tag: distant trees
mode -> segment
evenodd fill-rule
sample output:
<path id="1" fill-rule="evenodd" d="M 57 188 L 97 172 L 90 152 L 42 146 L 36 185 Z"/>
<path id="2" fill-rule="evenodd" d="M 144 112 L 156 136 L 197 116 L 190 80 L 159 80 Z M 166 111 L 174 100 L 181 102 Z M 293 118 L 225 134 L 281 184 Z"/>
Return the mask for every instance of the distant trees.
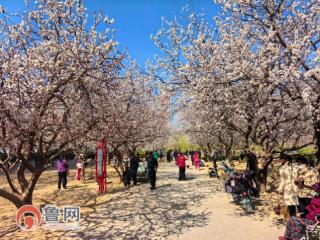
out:
<path id="1" fill-rule="evenodd" d="M 123 163 L 124 157 L 134 153 L 140 148 L 147 146 L 151 146 L 155 141 L 166 137 L 169 130 L 169 117 L 167 109 L 168 105 L 163 104 L 162 99 L 155 95 L 152 86 L 153 79 L 139 68 L 134 61 L 129 60 L 128 65 L 120 79 L 119 85 L 119 89 L 112 94 L 112 98 L 115 104 L 109 105 L 102 105 L 99 110 L 112 117 L 102 118 L 98 125 L 97 130 L 93 136 L 94 139 L 102 135 L 113 152 L 118 164 L 115 168 L 121 180 L 124 168 Z"/>

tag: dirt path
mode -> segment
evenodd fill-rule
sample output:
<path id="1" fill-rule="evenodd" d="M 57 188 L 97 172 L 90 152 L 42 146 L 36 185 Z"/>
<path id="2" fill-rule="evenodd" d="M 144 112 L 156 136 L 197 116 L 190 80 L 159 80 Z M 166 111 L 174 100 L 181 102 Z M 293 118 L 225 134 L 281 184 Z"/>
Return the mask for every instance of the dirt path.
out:
<path id="1" fill-rule="evenodd" d="M 209 239 L 223 239 L 230 240 L 234 239 L 257 240 L 273 240 L 283 233 L 283 229 L 279 229 L 268 219 L 260 215 L 244 216 L 243 211 L 230 202 L 229 196 L 222 192 L 217 191 L 218 182 L 214 179 L 209 179 L 206 170 L 198 171 L 187 169 L 188 181 L 178 182 L 177 177 L 177 167 L 173 164 L 161 163 L 158 174 L 157 191 L 150 191 L 148 183 L 115 192 L 103 201 L 99 199 L 85 205 L 92 210 L 81 217 L 81 231 L 55 232 L 43 232 L 37 238 L 35 234 L 32 239 L 91 239 L 144 239 L 179 239 L 183 240 L 194 239 L 204 240 Z M 11 239 L 26 239 L 21 233 Z"/>
<path id="2" fill-rule="evenodd" d="M 260 216 L 260 214 L 246 215 L 242 209 L 232 203 L 231 197 L 222 191 L 219 191 L 205 199 L 199 208 L 205 210 L 211 211 L 209 218 L 208 224 L 201 227 L 196 227 L 178 236 L 169 239 L 187 240 L 198 239 L 205 240 L 214 239 L 218 240 L 222 239 L 233 240 L 277 240 L 279 236 L 282 236 L 284 232 L 284 228 L 281 224 L 280 226 L 270 219 L 266 217 Z"/>

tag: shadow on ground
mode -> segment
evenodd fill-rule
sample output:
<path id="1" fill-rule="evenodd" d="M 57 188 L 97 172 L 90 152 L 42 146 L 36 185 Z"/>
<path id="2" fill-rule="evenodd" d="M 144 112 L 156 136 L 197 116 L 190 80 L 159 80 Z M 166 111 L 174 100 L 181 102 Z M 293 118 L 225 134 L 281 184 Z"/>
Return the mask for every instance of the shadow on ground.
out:
<path id="1" fill-rule="evenodd" d="M 142 239 L 146 240 L 151 239 L 167 239 L 178 235 L 194 227 L 199 227 L 207 225 L 212 211 L 204 210 L 197 208 L 203 200 L 213 194 L 217 183 L 213 181 L 196 177 L 191 174 L 188 174 L 190 181 L 185 181 L 179 182 L 176 178 L 176 172 L 162 170 L 158 176 L 158 187 L 156 191 L 150 191 L 148 184 L 139 184 L 138 186 L 127 188 L 110 189 L 106 195 L 102 196 L 96 196 L 96 189 L 89 188 L 86 184 L 70 186 L 70 188 L 66 190 L 48 192 L 47 196 L 38 200 L 38 206 L 43 206 L 47 204 L 56 204 L 57 206 L 70 205 L 77 205 L 81 206 L 81 231 L 50 231 L 40 230 L 41 234 L 34 232 L 25 233 L 20 231 L 4 235 L 5 239 L 86 239 L 90 240 L 99 239 Z M 112 191 L 112 195 L 108 194 Z"/>
<path id="2" fill-rule="evenodd" d="M 84 217 L 82 224 L 83 228 L 82 232 L 71 232 L 63 234 L 59 239 L 64 239 L 68 237 L 84 239 L 166 239 L 170 236 L 178 235 L 192 227 L 205 226 L 208 222 L 208 217 L 212 212 L 192 210 L 194 206 L 200 205 L 202 200 L 211 193 L 212 188 L 208 182 L 198 181 L 170 183 L 160 184 L 157 190 L 152 192 L 149 190 L 147 185 L 131 188 L 127 191 L 119 192 L 109 200 L 92 206 L 93 212 Z M 202 189 L 202 191 L 197 191 L 197 189 Z"/>

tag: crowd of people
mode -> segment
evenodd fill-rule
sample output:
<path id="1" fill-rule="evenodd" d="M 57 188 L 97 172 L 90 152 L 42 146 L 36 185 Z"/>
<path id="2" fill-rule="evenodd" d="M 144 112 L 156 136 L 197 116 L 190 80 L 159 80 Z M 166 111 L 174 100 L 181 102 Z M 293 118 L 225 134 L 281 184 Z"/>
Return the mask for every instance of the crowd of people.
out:
<path id="1" fill-rule="evenodd" d="M 155 191 L 156 187 L 156 182 L 157 178 L 156 176 L 158 165 L 158 160 L 164 158 L 164 152 L 161 148 L 159 151 L 148 151 L 147 150 L 145 160 L 146 158 L 148 179 L 151 185 L 150 189 Z M 129 186 L 132 179 L 135 186 L 137 183 L 137 172 L 139 167 L 139 163 L 143 160 L 135 155 L 131 157 L 125 163 L 125 168 L 123 177 L 125 186 Z M 187 159 L 186 155 L 179 151 L 175 150 L 167 150 L 167 161 L 170 162 L 174 160 L 179 169 L 178 174 L 178 181 L 182 181 L 186 180 L 186 168 L 189 167 L 186 163 Z M 190 152 L 192 163 L 195 167 L 195 169 L 200 169 L 200 152 Z"/>
<path id="2" fill-rule="evenodd" d="M 165 151 L 162 149 L 158 150 L 152 151 L 145 151 L 145 158 L 139 157 L 135 152 L 128 157 L 124 157 L 123 165 L 124 167 L 122 178 L 124 186 L 130 186 L 132 182 L 134 186 L 137 185 L 138 179 L 137 180 L 138 171 L 139 167 L 146 170 L 147 178 L 150 183 L 150 189 L 155 191 L 156 187 L 158 160 L 165 158 Z M 191 161 L 195 168 L 196 169 L 200 170 L 201 155 L 201 151 L 190 151 L 185 154 L 180 151 L 176 150 L 168 150 L 166 152 L 167 162 L 170 162 L 174 160 L 178 168 L 178 180 L 182 181 L 186 180 L 186 168 L 189 167 L 186 163 L 187 158 L 186 155 L 190 155 Z M 68 188 L 67 187 L 67 179 L 69 175 L 69 171 L 70 167 L 68 162 L 62 154 L 57 160 L 56 166 L 58 174 L 58 190 L 62 189 L 61 188 L 61 184 L 64 189 Z M 86 182 L 86 176 L 85 174 L 87 166 L 91 159 L 85 159 L 84 154 L 79 154 L 74 157 L 76 171 L 75 178 L 78 181 Z M 110 158 L 108 163 L 111 163 Z"/>
<path id="3" fill-rule="evenodd" d="M 284 155 L 281 157 L 282 163 L 279 171 L 280 181 L 278 189 L 279 199 L 279 204 L 276 208 L 280 208 L 280 204 L 284 205 L 285 209 L 288 213 L 290 218 L 288 221 L 286 228 L 285 235 L 278 239 L 289 240 L 297 240 L 302 238 L 305 233 L 307 225 L 311 225 L 315 224 L 317 215 L 320 215 L 320 178 L 320 169 L 316 170 L 312 161 L 308 161 L 305 157 L 299 156 L 295 159 L 289 155 Z"/>
<path id="4" fill-rule="evenodd" d="M 279 186 L 277 190 L 278 196 L 278 204 L 275 208 L 275 212 L 279 214 L 282 205 L 289 216 L 284 236 L 278 238 L 282 240 L 297 240 L 302 238 L 306 231 L 306 226 L 315 224 L 318 216 L 318 221 L 320 221 L 320 168 L 316 168 L 311 161 L 302 156 L 294 157 L 290 155 L 284 154 L 280 157 L 281 161 L 281 165 L 279 169 Z M 147 151 L 145 154 L 145 160 L 134 154 L 124 161 L 123 181 L 125 186 L 130 186 L 132 180 L 133 185 L 137 185 L 137 173 L 142 161 L 146 167 L 146 171 L 151 190 L 155 190 L 157 178 L 158 160 L 165 157 L 164 150 L 161 151 Z M 201 151 L 190 151 L 185 154 L 176 150 L 168 150 L 166 153 L 167 161 L 170 162 L 174 160 L 178 169 L 178 180 L 182 181 L 186 180 L 186 169 L 190 167 L 186 162 L 189 154 L 192 164 L 196 170 L 200 170 L 201 156 Z M 58 173 L 58 189 L 60 190 L 62 186 L 65 190 L 67 187 L 67 177 L 69 174 L 69 165 L 66 159 L 60 156 L 56 165 Z M 75 179 L 80 181 L 81 179 L 85 181 L 85 170 L 88 160 L 85 160 L 84 155 L 80 154 L 76 160 L 76 172 Z M 214 169 L 217 169 L 217 159 L 214 155 L 212 158 Z"/>

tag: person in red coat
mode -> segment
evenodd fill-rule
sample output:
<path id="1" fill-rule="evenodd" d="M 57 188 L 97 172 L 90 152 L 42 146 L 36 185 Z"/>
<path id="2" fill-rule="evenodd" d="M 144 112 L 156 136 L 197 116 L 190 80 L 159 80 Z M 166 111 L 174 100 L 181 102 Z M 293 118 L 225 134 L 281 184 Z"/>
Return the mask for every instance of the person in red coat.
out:
<path id="1" fill-rule="evenodd" d="M 195 169 L 201 170 L 200 169 L 200 157 L 198 152 L 197 151 L 194 155 L 194 163 Z"/>
<path id="2" fill-rule="evenodd" d="M 177 160 L 177 164 L 179 168 L 179 181 L 184 180 L 186 180 L 185 169 L 186 171 L 186 160 L 187 160 L 185 156 L 181 153 L 179 154 L 178 155 Z"/>

